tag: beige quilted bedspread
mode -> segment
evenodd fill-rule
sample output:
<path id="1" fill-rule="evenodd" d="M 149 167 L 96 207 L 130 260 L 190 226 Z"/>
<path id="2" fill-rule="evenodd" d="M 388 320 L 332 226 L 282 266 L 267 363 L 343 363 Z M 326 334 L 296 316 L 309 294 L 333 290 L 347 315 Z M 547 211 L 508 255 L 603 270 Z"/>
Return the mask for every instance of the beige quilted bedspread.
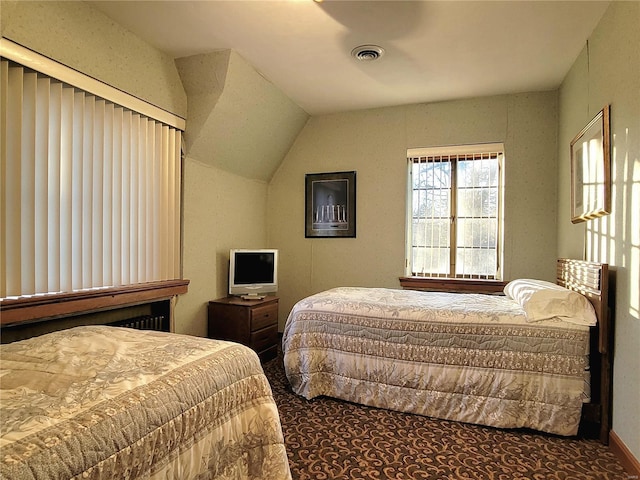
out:
<path id="1" fill-rule="evenodd" d="M 228 479 L 289 479 L 290 475 L 279 418 L 270 387 L 255 352 L 241 345 L 189 336 L 100 326 L 74 328 L 2 346 L 0 373 L 0 478 L 9 480 L 73 478 L 105 479 L 164 478 L 187 479 L 205 478 Z"/>
<path id="2" fill-rule="evenodd" d="M 286 324 L 283 339 L 285 370 L 294 391 L 308 399 L 324 395 L 362 404 L 453 420 L 499 427 L 525 427 L 562 435 L 577 434 L 583 401 L 588 399 L 588 364 L 589 328 L 555 319 L 528 324 L 524 312 L 517 303 L 505 296 L 443 293 L 388 289 L 347 287 L 329 290 L 303 299 L 293 307 Z"/>

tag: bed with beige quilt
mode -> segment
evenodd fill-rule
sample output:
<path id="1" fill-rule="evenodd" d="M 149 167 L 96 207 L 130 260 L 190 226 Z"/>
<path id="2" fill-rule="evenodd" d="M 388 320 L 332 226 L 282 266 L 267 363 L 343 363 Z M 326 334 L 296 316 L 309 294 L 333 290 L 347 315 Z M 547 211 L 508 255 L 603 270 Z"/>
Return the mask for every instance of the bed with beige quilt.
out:
<path id="1" fill-rule="evenodd" d="M 505 428 L 528 428 L 570 437 L 578 432 L 583 405 L 592 401 L 590 382 L 590 349 L 599 347 L 592 343 L 592 330 L 597 326 L 596 311 L 587 296 L 565 287 L 535 280 L 521 279 L 506 286 L 504 295 L 433 292 L 379 288 L 341 287 L 315 294 L 298 302 L 290 312 L 283 335 L 284 368 L 293 390 L 308 399 L 327 396 L 361 404 L 445 419 Z M 552 311 L 554 306 L 560 306 L 561 313 Z"/>
<path id="2" fill-rule="evenodd" d="M 270 387 L 255 352 L 239 344 L 175 334 L 102 326 L 87 326 L 74 328 L 2 345 L 0 375 L 0 478 L 7 479 L 184 479 L 291 479 L 279 418 Z"/>

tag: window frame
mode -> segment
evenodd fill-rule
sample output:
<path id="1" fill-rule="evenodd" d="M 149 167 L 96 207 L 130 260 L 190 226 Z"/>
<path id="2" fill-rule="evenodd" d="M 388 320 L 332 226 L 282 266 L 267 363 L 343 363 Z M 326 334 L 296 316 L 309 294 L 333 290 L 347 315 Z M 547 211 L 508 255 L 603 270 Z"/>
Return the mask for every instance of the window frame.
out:
<path id="1" fill-rule="evenodd" d="M 503 143 L 486 143 L 480 144 L 417 148 L 411 148 L 407 150 L 407 191 L 405 264 L 405 278 L 423 278 L 456 280 L 460 281 L 469 280 L 483 280 L 500 282 L 503 276 L 504 228 L 503 222 L 504 216 L 504 172 L 505 150 Z M 493 275 L 475 274 L 456 274 L 457 236 L 458 219 L 457 202 L 458 193 L 457 162 L 465 158 L 456 158 L 451 164 L 450 209 L 449 258 L 449 273 L 440 273 L 426 272 L 422 274 L 413 272 L 412 264 L 413 254 L 413 198 L 414 194 L 413 171 L 414 159 L 420 157 L 429 157 L 441 162 L 445 156 L 449 162 L 451 157 L 477 156 L 479 160 L 492 154 L 497 155 L 498 165 L 498 184 L 496 188 L 498 195 L 496 241 L 496 270 Z"/>

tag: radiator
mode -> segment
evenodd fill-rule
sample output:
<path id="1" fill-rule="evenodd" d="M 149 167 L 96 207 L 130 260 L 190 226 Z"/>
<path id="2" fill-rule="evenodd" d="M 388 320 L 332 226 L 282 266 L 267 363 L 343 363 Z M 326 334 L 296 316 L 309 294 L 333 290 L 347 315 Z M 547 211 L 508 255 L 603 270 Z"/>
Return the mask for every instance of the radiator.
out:
<path id="1" fill-rule="evenodd" d="M 123 327 L 144 330 L 164 331 L 169 333 L 170 329 L 169 320 L 167 316 L 163 315 L 145 315 L 108 323 L 109 326 Z"/>

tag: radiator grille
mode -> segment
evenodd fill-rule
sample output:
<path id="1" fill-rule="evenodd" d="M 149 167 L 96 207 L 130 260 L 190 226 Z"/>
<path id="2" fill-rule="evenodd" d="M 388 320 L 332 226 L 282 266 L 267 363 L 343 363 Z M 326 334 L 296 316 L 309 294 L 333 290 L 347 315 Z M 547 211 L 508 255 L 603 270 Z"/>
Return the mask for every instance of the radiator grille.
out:
<path id="1" fill-rule="evenodd" d="M 144 330 L 164 331 L 169 332 L 170 330 L 168 317 L 164 315 L 144 315 L 136 317 L 117 321 L 109 323 L 110 326 L 123 327 Z"/>

